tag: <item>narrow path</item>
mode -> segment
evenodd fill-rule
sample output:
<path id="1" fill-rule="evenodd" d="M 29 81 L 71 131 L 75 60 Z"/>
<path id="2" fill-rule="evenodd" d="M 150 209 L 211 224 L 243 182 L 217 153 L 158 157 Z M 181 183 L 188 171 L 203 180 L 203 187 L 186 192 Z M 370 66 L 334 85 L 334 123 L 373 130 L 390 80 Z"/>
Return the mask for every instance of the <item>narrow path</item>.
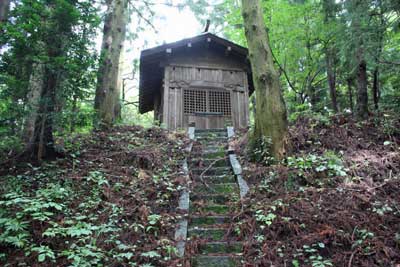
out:
<path id="1" fill-rule="evenodd" d="M 226 129 L 214 129 L 212 130 L 196 130 L 195 135 L 196 143 L 193 150 L 189 164 L 189 167 L 193 184 L 192 191 L 190 195 L 189 222 L 188 235 L 189 247 L 193 246 L 197 247 L 197 254 L 193 255 L 191 261 L 192 267 L 211 267 L 215 266 L 226 267 L 240 266 L 242 246 L 234 232 L 229 229 L 233 217 L 235 206 L 233 205 L 239 198 L 239 188 L 237 183 L 227 156 L 228 140 Z"/>

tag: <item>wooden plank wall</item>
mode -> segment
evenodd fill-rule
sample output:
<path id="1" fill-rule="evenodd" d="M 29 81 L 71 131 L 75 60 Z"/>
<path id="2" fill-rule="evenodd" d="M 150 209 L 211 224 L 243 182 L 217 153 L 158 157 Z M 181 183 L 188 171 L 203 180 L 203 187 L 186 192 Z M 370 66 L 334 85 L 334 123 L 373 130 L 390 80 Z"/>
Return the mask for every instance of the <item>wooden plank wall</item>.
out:
<path id="1" fill-rule="evenodd" d="M 162 116 L 164 125 L 169 129 L 188 128 L 189 116 L 183 114 L 183 90 L 187 88 L 201 88 L 208 89 L 229 90 L 231 93 L 232 123 L 235 128 L 243 128 L 248 126 L 249 116 L 248 91 L 247 74 L 243 70 L 237 69 L 231 69 L 202 66 L 179 66 L 171 65 L 165 67 L 163 94 L 163 112 Z"/>

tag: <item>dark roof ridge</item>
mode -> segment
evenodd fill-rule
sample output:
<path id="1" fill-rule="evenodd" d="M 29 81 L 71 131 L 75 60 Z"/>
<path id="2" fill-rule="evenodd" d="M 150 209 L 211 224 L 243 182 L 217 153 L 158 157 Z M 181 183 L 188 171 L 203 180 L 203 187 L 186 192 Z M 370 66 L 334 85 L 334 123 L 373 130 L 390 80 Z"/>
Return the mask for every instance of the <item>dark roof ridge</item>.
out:
<path id="1" fill-rule="evenodd" d="M 141 57 L 145 57 L 156 53 L 163 52 L 167 49 L 170 48 L 177 48 L 181 46 L 184 46 L 191 42 L 193 43 L 197 42 L 201 42 L 203 39 L 208 37 L 211 38 L 218 43 L 227 47 L 230 46 L 238 52 L 244 55 L 248 55 L 247 54 L 248 49 L 247 48 L 232 42 L 228 40 L 218 36 L 215 34 L 208 32 L 204 32 L 204 33 L 188 38 L 173 42 L 164 44 L 143 50 L 141 52 Z"/>

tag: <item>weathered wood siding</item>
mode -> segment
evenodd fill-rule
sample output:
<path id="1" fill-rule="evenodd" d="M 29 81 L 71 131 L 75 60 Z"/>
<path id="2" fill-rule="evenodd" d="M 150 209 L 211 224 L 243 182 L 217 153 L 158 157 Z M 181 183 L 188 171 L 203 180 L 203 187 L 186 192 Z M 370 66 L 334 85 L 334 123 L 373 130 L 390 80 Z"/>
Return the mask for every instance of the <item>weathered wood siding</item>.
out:
<path id="1" fill-rule="evenodd" d="M 168 129 L 175 129 L 187 127 L 190 121 L 190 115 L 184 114 L 183 105 L 183 90 L 188 89 L 215 90 L 229 91 L 231 98 L 231 117 L 226 119 L 231 122 L 235 128 L 243 128 L 248 126 L 249 114 L 249 109 L 247 83 L 247 76 L 245 72 L 240 70 L 232 70 L 216 69 L 204 67 L 172 66 L 165 67 L 165 77 L 163 97 L 163 122 Z M 215 127 L 220 126 L 219 122 Z M 211 124 L 206 127 L 213 127 Z"/>
<path id="2" fill-rule="evenodd" d="M 247 73 L 242 64 L 230 60 L 229 56 L 225 56 L 217 54 L 206 53 L 193 55 L 178 55 L 165 64 L 164 82 L 162 96 L 163 101 L 162 108 L 162 123 L 169 129 L 187 128 L 193 119 L 193 114 L 184 114 L 184 90 L 187 89 L 209 91 L 213 90 L 230 93 L 231 105 L 231 116 L 224 116 L 225 124 L 230 124 L 237 128 L 243 128 L 248 126 L 249 118 L 248 86 Z M 198 118 L 198 122 L 202 122 L 196 127 L 213 128 L 221 127 L 221 119 L 217 117 L 209 117 L 209 119 L 205 118 Z"/>

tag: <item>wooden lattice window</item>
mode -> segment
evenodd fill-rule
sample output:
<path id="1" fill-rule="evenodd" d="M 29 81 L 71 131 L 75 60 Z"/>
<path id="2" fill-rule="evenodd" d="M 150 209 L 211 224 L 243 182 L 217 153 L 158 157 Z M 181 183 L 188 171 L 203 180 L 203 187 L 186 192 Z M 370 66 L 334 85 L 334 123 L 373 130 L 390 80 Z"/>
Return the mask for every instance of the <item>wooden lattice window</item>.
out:
<path id="1" fill-rule="evenodd" d="M 192 114 L 196 112 L 207 112 L 207 92 L 203 90 L 195 90 L 188 89 L 184 90 L 184 113 L 187 114 Z"/>
<path id="2" fill-rule="evenodd" d="M 231 103 L 230 92 L 224 91 L 211 90 L 201 89 L 186 89 L 183 91 L 184 101 L 184 114 L 193 114 L 197 112 L 212 112 L 221 113 L 225 116 L 231 116 Z"/>
<path id="3" fill-rule="evenodd" d="M 231 116 L 231 101 L 230 94 L 229 92 L 221 91 L 209 91 L 209 111 L 212 112 L 220 112 L 225 116 Z"/>

